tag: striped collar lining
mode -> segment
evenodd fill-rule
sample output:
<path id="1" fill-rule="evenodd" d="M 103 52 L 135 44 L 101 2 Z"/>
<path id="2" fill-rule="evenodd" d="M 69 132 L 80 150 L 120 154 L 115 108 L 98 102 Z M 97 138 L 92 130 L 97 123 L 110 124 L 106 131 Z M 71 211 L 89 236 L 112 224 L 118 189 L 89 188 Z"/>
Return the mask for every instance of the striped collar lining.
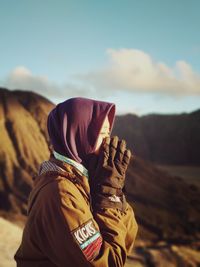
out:
<path id="1" fill-rule="evenodd" d="M 55 158 L 59 160 L 67 163 L 72 165 L 78 169 L 82 174 L 88 178 L 89 177 L 88 170 L 81 164 L 67 157 L 60 154 L 54 150 L 53 153 L 55 157 Z"/>

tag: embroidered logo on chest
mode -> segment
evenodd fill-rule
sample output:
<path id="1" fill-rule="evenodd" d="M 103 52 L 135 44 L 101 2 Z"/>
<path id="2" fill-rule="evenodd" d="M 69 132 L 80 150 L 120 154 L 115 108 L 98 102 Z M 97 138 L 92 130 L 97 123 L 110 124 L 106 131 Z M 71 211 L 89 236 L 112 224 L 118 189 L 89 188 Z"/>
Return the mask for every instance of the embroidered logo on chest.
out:
<path id="1" fill-rule="evenodd" d="M 73 231 L 72 232 L 73 236 L 81 249 L 88 260 L 90 261 L 97 255 L 98 255 L 102 242 L 102 238 L 100 232 L 96 228 L 91 218 L 90 220 Z"/>

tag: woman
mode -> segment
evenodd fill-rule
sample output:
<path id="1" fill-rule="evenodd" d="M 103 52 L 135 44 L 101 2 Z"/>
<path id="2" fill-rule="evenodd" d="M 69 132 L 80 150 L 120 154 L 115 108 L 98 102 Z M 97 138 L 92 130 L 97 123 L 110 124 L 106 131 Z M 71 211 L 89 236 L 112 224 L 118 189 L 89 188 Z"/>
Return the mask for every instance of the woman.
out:
<path id="1" fill-rule="evenodd" d="M 131 252 L 137 232 L 137 225 L 132 208 L 126 201 L 123 191 L 125 176 L 131 155 L 131 151 L 126 149 L 126 144 L 125 140 L 119 140 L 117 136 L 110 137 L 115 117 L 115 105 L 112 103 L 79 97 L 66 100 L 58 105 L 49 113 L 47 124 L 50 140 L 53 147 L 53 152 L 49 159 L 41 164 L 38 175 L 34 179 L 34 187 L 29 197 L 28 206 L 28 218 L 24 230 L 21 244 L 15 255 L 15 259 L 18 267 L 74 267 L 97 266 L 105 267 L 110 266 L 124 266 L 127 254 Z"/>

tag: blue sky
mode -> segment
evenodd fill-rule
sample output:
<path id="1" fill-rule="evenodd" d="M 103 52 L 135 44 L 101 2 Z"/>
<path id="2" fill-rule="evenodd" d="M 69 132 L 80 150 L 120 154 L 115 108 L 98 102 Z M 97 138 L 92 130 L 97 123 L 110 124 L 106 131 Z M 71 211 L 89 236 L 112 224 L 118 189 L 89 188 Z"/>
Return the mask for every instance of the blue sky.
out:
<path id="1" fill-rule="evenodd" d="M 118 114 L 130 112 L 139 114 L 156 113 L 174 113 L 187 112 L 200 108 L 200 37 L 199 33 L 200 23 L 200 1 L 190 0 L 192 1 L 179 0 L 125 1 L 88 1 L 48 0 L 44 1 L 32 0 L 5 1 L 0 0 L 0 57 L 1 61 L 0 70 L 0 85 L 13 89 L 18 88 L 32 90 L 49 98 L 55 103 L 77 95 L 114 102 L 117 104 L 117 110 Z"/>

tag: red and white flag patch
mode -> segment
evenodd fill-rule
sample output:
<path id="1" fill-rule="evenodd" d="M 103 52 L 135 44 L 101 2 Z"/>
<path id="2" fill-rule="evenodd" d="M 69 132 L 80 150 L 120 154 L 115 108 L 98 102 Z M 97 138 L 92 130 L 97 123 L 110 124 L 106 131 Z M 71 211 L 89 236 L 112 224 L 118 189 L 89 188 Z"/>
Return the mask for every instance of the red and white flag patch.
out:
<path id="1" fill-rule="evenodd" d="M 92 219 L 91 219 L 79 227 L 72 231 L 73 236 L 81 249 L 85 256 L 88 261 L 92 261 L 99 253 L 102 243 L 102 238 L 100 232 L 96 228 Z"/>

